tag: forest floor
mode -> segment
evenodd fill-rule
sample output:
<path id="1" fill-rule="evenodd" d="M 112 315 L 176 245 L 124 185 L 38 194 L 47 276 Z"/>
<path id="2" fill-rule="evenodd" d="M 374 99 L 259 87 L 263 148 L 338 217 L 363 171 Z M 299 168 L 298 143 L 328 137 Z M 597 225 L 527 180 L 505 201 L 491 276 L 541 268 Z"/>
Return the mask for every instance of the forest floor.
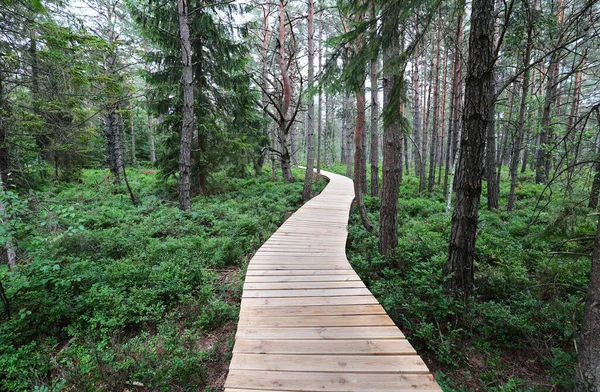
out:
<path id="1" fill-rule="evenodd" d="M 123 186 L 111 185 L 107 170 L 85 170 L 81 182 L 49 184 L 18 198 L 11 192 L 0 195 L 14 218 L 12 232 L 17 241 L 20 266 L 13 271 L 0 269 L 0 281 L 10 301 L 10 319 L 5 313 L 0 321 L 0 390 L 15 391 L 135 391 L 221 391 L 232 347 L 246 265 L 251 256 L 291 213 L 303 204 L 301 198 L 303 171 L 296 171 L 298 181 L 292 184 L 271 181 L 268 175 L 231 180 L 223 174 L 215 179 L 211 195 L 194 197 L 191 211 L 181 213 L 174 202 L 173 183 L 162 180 L 153 170 L 128 169 L 129 181 L 142 204 L 137 208 L 132 205 Z M 320 180 L 314 185 L 317 192 L 324 187 L 326 181 Z"/>
<path id="2" fill-rule="evenodd" d="M 231 352 L 245 269 L 252 254 L 291 213 L 301 206 L 302 171 L 297 171 L 297 183 L 271 182 L 268 174 L 240 179 L 217 178 L 211 196 L 196 196 L 190 212 L 180 212 L 174 202 L 173 182 L 164 183 L 153 170 L 129 169 L 131 185 L 141 201 L 141 207 L 132 206 L 123 187 L 110 184 L 105 170 L 85 170 L 80 184 L 51 183 L 17 199 L 11 192 L 0 195 L 14 218 L 12 228 L 19 249 L 20 267 L 14 271 L 0 269 L 0 281 L 10 300 L 10 316 L 0 319 L 0 390 L 20 391 L 29 390 L 47 391 L 78 390 L 137 391 L 179 390 L 220 391 L 223 385 Z M 590 267 L 589 255 L 596 223 L 583 202 L 583 192 L 573 188 L 572 197 L 549 200 L 526 173 L 517 190 L 517 210 L 513 213 L 486 210 L 483 196 L 476 259 L 476 296 L 466 303 L 450 300 L 444 292 L 443 270 L 451 220 L 445 216 L 446 203 L 439 186 L 432 195 L 418 195 L 418 178 L 405 175 L 400 197 L 400 242 L 394 256 L 384 259 L 377 253 L 377 238 L 363 229 L 356 211 L 351 212 L 347 253 L 355 269 L 426 361 L 445 391 L 566 391 L 571 389 L 575 360 L 574 337 L 581 318 L 582 302 Z M 370 217 L 377 227 L 379 199 L 365 196 Z M 503 180 L 501 206 L 507 202 Z M 315 188 L 322 189 L 326 181 L 319 180 Z M 343 166 L 332 170 L 344 173 Z"/>
<path id="3" fill-rule="evenodd" d="M 517 206 L 515 212 L 509 215 L 505 208 L 509 181 L 503 177 L 499 210 L 487 211 L 485 190 L 481 202 L 475 264 L 476 289 L 474 298 L 466 302 L 452 300 L 445 294 L 443 270 L 447 256 L 451 217 L 446 216 L 446 201 L 439 184 L 432 194 L 418 192 L 419 179 L 405 174 L 400 190 L 399 246 L 391 257 L 383 258 L 378 254 L 377 239 L 363 228 L 357 210 L 351 213 L 347 253 L 352 265 L 392 318 L 423 357 L 445 391 L 504 391 L 572 391 L 576 359 L 575 336 L 583 314 L 583 301 L 589 277 L 591 254 L 596 223 L 587 206 L 584 190 L 573 186 L 571 196 L 548 198 L 551 193 L 542 185 L 535 184 L 531 173 L 524 173 L 516 190 Z M 378 227 L 379 199 L 367 196 L 365 200 L 372 222 Z M 333 168 L 339 173 L 345 171 L 345 167 Z M 554 184 L 564 189 L 570 184 Z"/>

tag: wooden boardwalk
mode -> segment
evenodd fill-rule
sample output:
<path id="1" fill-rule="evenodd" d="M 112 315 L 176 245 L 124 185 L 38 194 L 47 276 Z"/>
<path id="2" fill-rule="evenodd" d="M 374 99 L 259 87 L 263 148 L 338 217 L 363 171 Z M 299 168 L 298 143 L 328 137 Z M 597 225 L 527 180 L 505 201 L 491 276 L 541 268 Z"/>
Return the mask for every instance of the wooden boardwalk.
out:
<path id="1" fill-rule="evenodd" d="M 308 202 L 286 221 L 280 228 L 257 252 L 249 264 L 242 297 L 240 316 L 225 392 L 292 391 L 441 391 L 427 367 L 351 267 L 345 255 L 349 210 L 354 197 L 352 180 L 335 174 L 323 172 L 331 181 L 321 194 Z"/>

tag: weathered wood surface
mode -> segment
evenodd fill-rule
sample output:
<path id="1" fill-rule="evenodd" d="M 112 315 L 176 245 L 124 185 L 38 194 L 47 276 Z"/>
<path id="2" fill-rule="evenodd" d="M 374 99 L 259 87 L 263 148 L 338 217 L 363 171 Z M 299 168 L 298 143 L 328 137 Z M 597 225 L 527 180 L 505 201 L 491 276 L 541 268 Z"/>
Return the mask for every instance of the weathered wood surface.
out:
<path id="1" fill-rule="evenodd" d="M 356 274 L 346 259 L 345 248 L 349 210 L 354 197 L 352 180 L 335 174 L 322 172 L 331 180 L 324 191 L 307 203 L 286 221 L 281 227 L 258 251 L 250 262 L 243 291 L 240 316 L 225 392 L 291 391 L 372 392 L 395 391 L 441 391 L 425 364 Z"/>

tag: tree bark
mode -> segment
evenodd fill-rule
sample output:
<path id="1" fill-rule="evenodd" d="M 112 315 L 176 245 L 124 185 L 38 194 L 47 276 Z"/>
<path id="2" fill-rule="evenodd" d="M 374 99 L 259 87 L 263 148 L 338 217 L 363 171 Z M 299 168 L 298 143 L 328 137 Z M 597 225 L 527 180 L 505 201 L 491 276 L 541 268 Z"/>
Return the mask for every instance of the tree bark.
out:
<path id="1" fill-rule="evenodd" d="M 446 158 L 447 151 L 444 151 L 444 143 L 446 139 L 445 130 L 445 120 L 447 96 L 448 63 L 449 51 L 448 47 L 446 45 L 444 60 L 444 71 L 442 93 L 442 99 L 440 111 L 440 120 L 439 125 L 440 133 L 439 154 L 439 158 L 438 160 L 439 164 L 438 181 L 437 180 L 438 187 L 441 183 L 442 171 L 443 164 Z"/>
<path id="2" fill-rule="evenodd" d="M 383 255 L 388 255 L 398 246 L 398 205 L 401 159 L 399 152 L 400 134 L 399 122 L 394 115 L 394 120 L 384 126 L 383 145 L 382 186 L 380 204 L 379 241 L 379 252 Z M 394 83 L 402 84 L 402 75 L 394 75 L 389 64 L 399 56 L 398 39 L 394 37 L 384 52 L 383 99 L 384 108 L 387 108 L 391 100 Z M 385 17 L 382 23 L 391 23 L 391 18 Z M 395 32 L 398 27 L 393 26 Z"/>
<path id="3" fill-rule="evenodd" d="M 181 49 L 182 76 L 183 104 L 183 120 L 180 146 L 179 169 L 179 208 L 182 210 L 189 210 L 191 206 L 191 196 L 190 192 L 191 184 L 191 147 L 194 125 L 194 96 L 192 54 L 192 48 L 190 36 L 189 15 L 187 0 L 178 0 L 178 12 L 179 34 Z"/>
<path id="4" fill-rule="evenodd" d="M 319 81 L 318 108 L 318 121 L 317 125 L 318 129 L 317 157 L 317 172 L 319 175 L 321 171 L 322 153 L 322 141 L 323 137 L 322 135 L 323 131 L 322 122 L 322 103 L 323 99 L 321 78 Z M 318 72 L 320 76 L 322 69 L 322 44 L 323 22 L 322 17 L 323 13 L 321 13 L 319 20 L 319 35 L 318 64 Z"/>
<path id="5" fill-rule="evenodd" d="M 421 176 L 421 163 L 422 157 L 419 149 L 421 137 L 421 114 L 419 90 L 419 44 L 415 48 L 415 53 L 413 61 L 412 83 L 413 97 L 413 129 L 414 127 L 413 137 L 415 146 L 414 149 L 414 159 L 415 175 L 419 177 Z"/>
<path id="6" fill-rule="evenodd" d="M 0 116 L 0 180 L 5 187 L 9 185 L 10 181 L 9 173 L 10 173 L 9 155 L 6 142 L 7 132 L 7 125 L 5 120 L 9 112 L 7 102 L 4 91 L 4 73 L 2 69 L 0 69 L 0 113 L 2 113 Z"/>
<path id="7" fill-rule="evenodd" d="M 548 143 L 552 133 L 551 124 L 552 110 L 556 101 L 557 97 L 560 51 L 558 50 L 551 54 L 547 77 L 547 81 L 541 127 L 540 140 L 536 155 L 536 183 L 541 184 L 547 183 L 550 171 L 551 163 L 550 155 L 547 149 Z M 559 27 L 563 22 L 565 8 L 564 4 L 564 0 L 558 0 L 557 23 Z"/>
<path id="8" fill-rule="evenodd" d="M 529 83 L 530 69 L 528 68 L 530 63 L 533 37 L 533 25 L 534 11 L 528 7 L 528 2 L 524 2 L 527 8 L 529 22 L 528 23 L 527 40 L 525 52 L 524 65 L 526 68 L 523 75 L 521 90 L 521 99 L 519 113 L 519 118 L 513 139 L 510 166 L 510 172 L 511 182 L 507 205 L 507 210 L 510 214 L 513 211 L 515 199 L 515 191 L 518 178 L 518 173 L 519 159 L 522 147 L 524 131 L 527 102 L 527 96 L 529 89 Z"/>
<path id="9" fill-rule="evenodd" d="M 371 128 L 370 151 L 371 184 L 371 196 L 379 196 L 379 122 L 378 124 L 379 116 L 378 83 L 377 77 L 378 69 L 378 56 L 372 56 L 370 64 L 371 103 Z M 376 15 L 374 1 L 371 0 L 370 4 L 371 20 L 376 20 Z"/>
<path id="10" fill-rule="evenodd" d="M 286 17 L 284 0 L 280 0 L 279 5 L 279 21 L 278 44 L 278 58 L 280 71 L 282 79 L 283 92 L 283 96 L 280 110 L 282 114 L 279 120 L 279 141 L 281 145 L 281 152 L 280 156 L 281 162 L 282 176 L 285 182 L 291 183 L 293 180 L 290 161 L 291 157 L 288 145 L 288 141 L 291 125 L 290 112 L 292 93 L 292 84 L 288 66 L 285 57 L 285 21 Z"/>
<path id="11" fill-rule="evenodd" d="M 309 200 L 311 197 L 312 181 L 314 174 L 314 99 L 312 94 L 308 101 L 307 120 L 306 128 L 307 130 L 307 165 L 302 196 L 305 201 Z M 314 0 L 308 0 L 308 88 L 312 89 L 314 81 Z"/>
<path id="12" fill-rule="evenodd" d="M 595 239 L 590 278 L 588 288 L 584 310 L 584 316 L 580 334 L 581 341 L 578 353 L 578 364 L 575 379 L 575 392 L 600 392 L 600 221 L 599 219 Z"/>
<path id="13" fill-rule="evenodd" d="M 496 176 L 496 145 L 495 114 L 496 106 L 494 98 L 496 92 L 495 85 L 495 75 L 492 75 L 492 84 L 489 92 L 490 96 L 489 100 L 491 101 L 490 116 L 487 129 L 486 156 L 486 164 L 485 162 L 487 185 L 487 204 L 488 210 L 497 209 L 499 205 L 499 183 Z"/>
<path id="14" fill-rule="evenodd" d="M 426 96 L 426 100 L 424 103 L 425 117 L 423 123 L 422 130 L 421 167 L 420 171 L 419 192 L 423 192 L 425 189 L 427 181 L 427 148 L 429 144 L 429 123 L 431 111 L 431 96 L 434 74 L 433 58 L 431 60 L 428 83 L 425 84 L 424 91 L 427 91 Z M 424 68 L 427 69 L 426 65 L 427 63 L 427 57 L 425 54 L 424 59 Z M 431 141 L 433 144 L 433 136 Z"/>
<path id="15" fill-rule="evenodd" d="M 488 125 L 491 105 L 489 92 L 491 87 L 494 61 L 493 57 L 494 29 L 494 0 L 473 0 L 472 6 L 471 29 L 469 40 L 469 54 L 463 116 L 463 131 L 461 137 L 461 151 L 457 176 L 456 199 L 451 228 L 448 259 L 445 272 L 448 277 L 447 287 L 454 296 L 466 298 L 472 294 L 474 287 L 474 269 L 473 264 L 477 230 L 478 214 L 482 182 L 486 132 Z"/>
<path id="16" fill-rule="evenodd" d="M 123 163 L 123 158 L 121 144 L 121 132 L 120 128 L 121 124 L 120 119 L 115 106 L 109 107 L 108 112 L 105 118 L 105 135 L 107 142 L 107 153 L 109 170 L 110 170 L 114 177 L 114 183 L 118 185 L 121 184 L 121 179 Z"/>
<path id="17" fill-rule="evenodd" d="M 135 165 L 136 161 L 136 139 L 134 123 L 133 102 L 134 101 L 130 100 L 130 119 L 131 141 L 131 154 L 132 164 Z"/>
<path id="18" fill-rule="evenodd" d="M 441 17 L 438 17 L 437 39 L 436 52 L 436 57 L 434 69 L 435 74 L 434 79 L 433 115 L 431 140 L 430 147 L 430 160 L 428 184 L 428 192 L 432 193 L 434 189 L 435 181 L 436 162 L 438 142 L 439 112 L 439 92 L 441 51 L 440 47 L 441 43 L 441 32 L 442 28 L 441 21 Z"/>

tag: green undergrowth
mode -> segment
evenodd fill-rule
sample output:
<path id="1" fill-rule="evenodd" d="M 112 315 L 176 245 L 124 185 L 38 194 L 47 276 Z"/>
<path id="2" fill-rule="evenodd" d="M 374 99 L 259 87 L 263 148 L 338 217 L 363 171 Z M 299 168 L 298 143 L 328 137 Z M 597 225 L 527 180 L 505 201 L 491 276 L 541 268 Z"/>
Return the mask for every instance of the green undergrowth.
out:
<path id="1" fill-rule="evenodd" d="M 129 169 L 129 180 L 141 203 L 137 208 L 132 205 L 123 186 L 112 185 L 105 170 L 85 170 L 79 184 L 57 183 L 18 197 L 12 191 L 1 195 L 12 218 L 12 225 L 1 233 L 6 241 L 7 231 L 12 234 L 21 260 L 14 272 L 0 266 L 0 277 L 10 308 L 10 318 L 5 311 L 0 323 L 0 390 L 21 391 L 29 390 L 48 391 L 70 390 L 87 391 L 160 390 L 218 391 L 227 367 L 238 310 L 245 267 L 250 256 L 292 211 L 301 205 L 302 171 L 294 171 L 298 181 L 292 184 L 271 181 L 267 172 L 257 177 L 233 179 L 217 174 L 212 196 L 195 196 L 190 212 L 181 212 L 153 170 Z M 325 181 L 319 180 L 314 188 L 323 189 Z"/>
<path id="2" fill-rule="evenodd" d="M 475 263 L 476 292 L 468 303 L 451 299 L 444 291 L 444 276 L 442 272 L 447 258 L 450 221 L 445 215 L 446 201 L 439 186 L 432 195 L 418 195 L 418 178 L 406 175 L 400 189 L 399 212 L 399 244 L 392 257 L 384 258 L 378 254 L 378 239 L 362 227 L 357 211 L 350 214 L 348 254 L 353 266 L 392 318 L 424 357 L 445 391 L 571 391 L 576 359 L 574 337 L 582 316 L 582 304 L 590 269 L 590 258 L 595 222 L 583 202 L 583 190 L 573 190 L 573 198 L 555 196 L 549 200 L 542 193 L 544 187 L 533 183 L 531 176 L 523 176 L 517 190 L 517 209 L 512 215 L 505 212 L 508 181 L 503 181 L 499 211 L 487 211 L 485 193 L 481 205 Z M 366 196 L 365 201 L 371 218 L 377 228 L 379 217 L 379 199 Z M 335 167 L 336 172 L 344 172 L 344 167 Z"/>

